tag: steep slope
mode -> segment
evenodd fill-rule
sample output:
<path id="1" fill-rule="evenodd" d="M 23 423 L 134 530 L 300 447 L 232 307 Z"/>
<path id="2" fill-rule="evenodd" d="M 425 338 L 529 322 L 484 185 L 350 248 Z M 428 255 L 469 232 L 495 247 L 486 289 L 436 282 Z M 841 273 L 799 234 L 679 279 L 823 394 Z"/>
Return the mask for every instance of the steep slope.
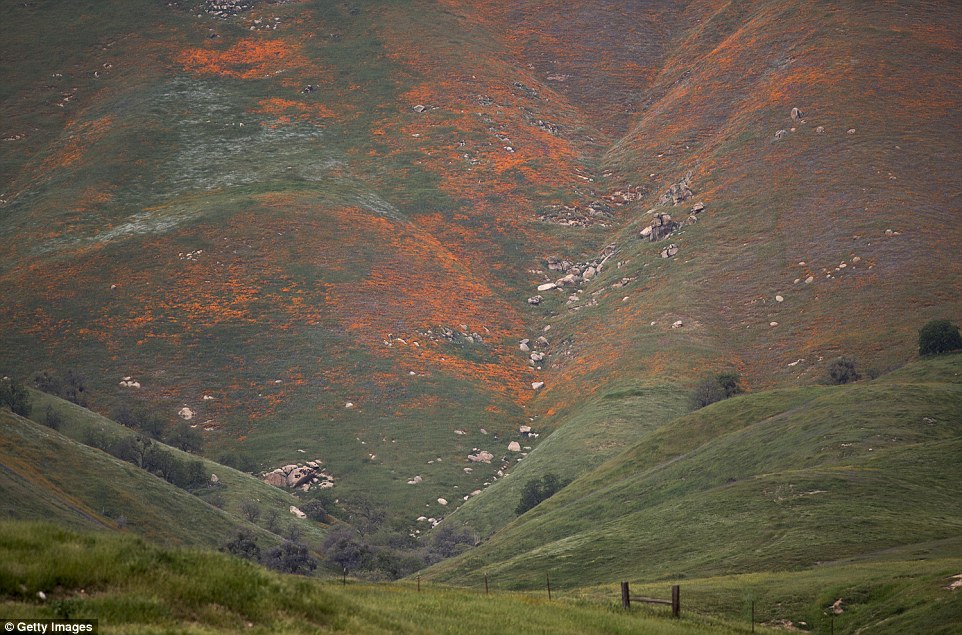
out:
<path id="1" fill-rule="evenodd" d="M 950 4 L 606 2 L 574 9 L 544 0 L 518 3 L 255 1 L 225 12 L 213 3 L 134 1 L 90 7 L 55 1 L 9 6 L 0 37 L 6 76 L 2 91 L 0 278 L 3 372 L 28 378 L 40 369 L 72 369 L 85 375 L 94 408 L 103 414 L 124 403 L 147 402 L 173 422 L 186 405 L 206 435 L 209 454 L 246 453 L 264 469 L 296 461 L 302 453 L 322 457 L 336 477 L 342 502 L 371 500 L 411 523 L 421 515 L 439 518 L 493 482 L 490 495 L 475 496 L 462 513 L 484 535 L 506 523 L 521 482 L 551 469 L 567 479 L 582 474 L 683 413 L 690 386 L 702 375 L 735 368 L 753 389 L 813 383 L 837 354 L 855 355 L 863 368 L 890 369 L 912 358 L 916 329 L 929 318 L 962 316 L 962 230 L 958 183 L 960 76 L 959 10 Z M 659 244 L 638 238 L 659 210 L 683 222 L 697 200 L 706 210 Z M 562 276 L 556 259 L 605 265 L 591 280 L 538 292 Z M 690 172 L 691 197 L 679 186 L 678 205 L 657 203 Z M 535 361 L 518 344 L 542 336 Z M 512 440 L 533 448 L 529 456 L 507 450 Z M 540 438 L 522 438 L 519 426 L 532 425 Z M 468 462 L 483 449 L 493 462 Z M 117 387 L 129 375 L 143 388 Z M 674 242 L 677 255 L 659 257 Z"/>
<path id="2" fill-rule="evenodd" d="M 885 549 L 958 537 L 962 516 L 959 482 L 953 476 L 959 466 L 962 413 L 962 354 L 919 362 L 878 379 L 845 386 L 782 389 L 732 398 L 697 411 L 648 434 L 641 442 L 578 480 L 501 530 L 472 552 L 434 567 L 432 578 L 463 584 L 474 583 L 484 572 L 507 585 L 522 587 L 539 584 L 547 571 L 558 586 L 579 586 L 631 578 L 647 580 L 669 579 L 759 571 L 790 571 L 813 568 L 824 562 L 861 556 L 870 561 Z M 948 542 L 939 555 L 958 555 L 958 545 Z"/>
<path id="3" fill-rule="evenodd" d="M 242 529 L 250 531 L 265 545 L 277 545 L 281 538 L 166 482 L 132 465 L 103 452 L 76 442 L 48 428 L 0 409 L 0 509 L 4 518 L 54 522 L 71 528 L 125 530 L 162 544 L 220 548 Z"/>
<path id="4" fill-rule="evenodd" d="M 962 222 L 958 165 L 946 157 L 959 155 L 962 43 L 945 28 L 959 22 L 958 8 L 945 5 L 896 5 L 691 2 L 676 19 L 681 26 L 646 94 L 644 110 L 629 133 L 612 145 L 598 167 L 607 182 L 642 194 L 619 209 L 620 224 L 608 237 L 617 248 L 610 267 L 584 285 L 581 296 L 552 290 L 539 307 L 551 344 L 545 388 L 531 407 L 540 417 L 531 426 L 559 432 L 513 471 L 520 478 L 465 506 L 465 521 L 487 531 L 512 517 L 502 498 L 517 499 L 524 482 L 550 471 L 569 479 L 685 411 L 685 395 L 698 377 L 735 370 L 752 389 L 810 384 L 825 377 L 827 364 L 840 355 L 854 356 L 864 373 L 894 369 L 913 357 L 920 325 L 941 315 L 960 321 Z M 664 212 L 682 225 L 661 241 L 651 242 L 638 234 Z M 686 200 L 662 202 L 665 193 L 691 173 L 689 185 L 675 190 Z M 679 247 L 673 258 L 660 257 L 669 243 Z M 690 210 L 700 201 L 705 209 L 690 221 Z M 802 110 L 799 121 L 792 120 L 792 108 Z"/>

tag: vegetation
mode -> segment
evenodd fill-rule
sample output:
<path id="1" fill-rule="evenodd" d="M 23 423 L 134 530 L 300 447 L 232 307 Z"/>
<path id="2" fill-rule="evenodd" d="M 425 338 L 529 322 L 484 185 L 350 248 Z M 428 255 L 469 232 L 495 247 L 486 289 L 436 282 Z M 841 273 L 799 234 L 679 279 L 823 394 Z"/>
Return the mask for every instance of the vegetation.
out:
<path id="1" fill-rule="evenodd" d="M 522 490 L 521 498 L 515 510 L 516 514 L 520 515 L 533 508 L 542 502 L 548 499 L 566 486 L 569 482 L 563 482 L 555 473 L 550 473 L 543 476 L 540 480 L 534 479 L 528 481 Z"/>
<path id="2" fill-rule="evenodd" d="M 828 382 L 835 385 L 841 385 L 857 381 L 862 377 L 856 368 L 856 364 L 855 360 L 849 357 L 839 357 L 830 364 L 828 370 Z"/>
<path id="3" fill-rule="evenodd" d="M 589 602 L 498 592 L 487 595 L 477 589 L 450 589 L 422 583 L 420 593 L 414 585 L 366 585 L 350 580 L 348 586 L 280 574 L 224 554 L 194 550 L 162 548 L 128 536 L 77 533 L 47 524 L 10 523 L 0 521 L 0 609 L 5 617 L 48 619 L 62 618 L 98 619 L 103 632 L 137 635 L 164 632 L 216 635 L 241 632 L 306 634 L 319 632 L 420 634 L 425 632 L 458 634 L 499 635 L 503 633 L 618 634 L 682 635 L 689 633 L 727 634 L 744 631 L 727 620 L 689 614 L 676 621 L 664 615 L 628 614 L 612 609 L 611 601 Z"/>
<path id="4" fill-rule="evenodd" d="M 953 324 L 948 320 L 933 320 L 925 324 L 919 333 L 919 356 L 935 355 L 952 351 L 962 349 L 962 337 L 958 326 Z"/>
<path id="5" fill-rule="evenodd" d="M 703 379 L 697 384 L 692 396 L 692 404 L 695 409 L 701 408 L 736 395 L 742 392 L 740 385 L 740 377 L 737 373 L 727 372 Z"/>
<path id="6" fill-rule="evenodd" d="M 0 381 L 0 407 L 7 407 L 14 413 L 23 416 L 30 416 L 32 407 L 29 394 L 22 384 L 13 380 L 8 377 L 3 377 Z"/>

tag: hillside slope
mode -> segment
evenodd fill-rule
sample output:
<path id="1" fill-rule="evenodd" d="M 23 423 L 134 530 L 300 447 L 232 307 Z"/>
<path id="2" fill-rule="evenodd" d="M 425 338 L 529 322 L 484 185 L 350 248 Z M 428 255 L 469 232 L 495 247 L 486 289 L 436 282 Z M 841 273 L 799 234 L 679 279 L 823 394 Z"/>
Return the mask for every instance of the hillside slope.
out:
<path id="1" fill-rule="evenodd" d="M 962 492 L 956 474 L 962 454 L 962 354 L 922 361 L 875 380 L 844 386 L 816 386 L 763 392 L 732 398 L 702 409 L 649 433 L 640 443 L 581 478 L 502 529 L 473 551 L 438 565 L 429 572 L 433 579 L 472 585 L 485 573 L 512 587 L 535 587 L 548 572 L 559 587 L 606 583 L 624 579 L 659 580 L 764 571 L 792 571 L 815 568 L 825 562 L 864 556 L 868 561 L 890 548 L 957 538 L 962 524 Z M 935 555 L 958 557 L 958 544 L 950 543 Z"/>
<path id="2" fill-rule="evenodd" d="M 603 2 L 576 8 L 546 0 L 519 3 L 256 1 L 225 12 L 211 2 L 134 0 L 90 6 L 52 0 L 5 7 L 0 42 L 6 80 L 0 88 L 0 253 L 2 372 L 27 379 L 45 369 L 84 375 L 94 409 L 105 415 L 123 404 L 148 404 L 173 423 L 186 406 L 207 437 L 208 454 L 245 453 L 263 469 L 321 456 L 335 477 L 343 505 L 379 505 L 414 529 L 420 516 L 442 518 L 470 498 L 463 515 L 484 535 L 511 519 L 493 485 L 513 471 L 516 482 L 554 470 L 567 479 L 583 474 L 684 412 L 686 393 L 701 376 L 733 368 L 755 389 L 813 384 L 839 354 L 855 355 L 863 369 L 889 370 L 912 358 L 916 331 L 929 318 L 962 316 L 962 221 L 957 158 L 962 152 L 962 51 L 953 3 L 775 2 Z M 638 237 L 658 212 L 685 223 L 659 243 Z M 572 273 L 572 263 L 591 278 L 537 291 Z M 686 219 L 696 202 L 705 203 L 695 222 Z M 519 485 L 496 486 L 511 499 Z M 132 376 L 142 388 L 117 385 Z M 522 438 L 521 425 L 542 436 Z"/>

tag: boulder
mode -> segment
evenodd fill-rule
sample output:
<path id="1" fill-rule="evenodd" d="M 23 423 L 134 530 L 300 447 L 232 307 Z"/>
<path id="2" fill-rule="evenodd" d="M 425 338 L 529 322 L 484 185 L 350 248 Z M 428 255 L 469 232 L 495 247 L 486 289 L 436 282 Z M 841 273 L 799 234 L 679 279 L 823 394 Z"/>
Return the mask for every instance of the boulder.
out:
<path id="1" fill-rule="evenodd" d="M 438 498 L 437 501 L 440 505 L 444 506 L 448 505 L 448 501 L 446 499 L 442 498 Z"/>
<path id="2" fill-rule="evenodd" d="M 820 135 L 824 134 L 825 130 L 824 126 L 819 126 L 815 128 L 815 133 Z"/>
<path id="3" fill-rule="evenodd" d="M 543 298 L 541 295 L 535 295 L 537 296 L 529 297 L 527 300 L 528 304 L 535 306 L 539 305 L 542 302 Z"/>
<path id="4" fill-rule="evenodd" d="M 678 253 L 679 249 L 676 244 L 671 244 L 661 249 L 661 258 L 669 258 L 674 256 Z"/>
<path id="5" fill-rule="evenodd" d="M 669 214 L 664 213 L 657 214 L 651 222 L 649 229 L 648 240 L 653 242 L 665 239 L 679 227 L 678 223 L 672 220 L 672 218 Z"/>
<path id="6" fill-rule="evenodd" d="M 652 232 L 652 227 L 649 225 L 642 229 L 640 233 L 640 237 L 644 238 L 648 238 L 651 236 Z"/>
<path id="7" fill-rule="evenodd" d="M 295 464 L 290 464 L 280 467 L 281 471 L 286 475 L 288 475 L 299 467 Z"/>
<path id="8" fill-rule="evenodd" d="M 540 381 L 536 382 L 532 382 L 531 386 L 533 390 L 538 390 L 544 387 L 545 383 L 543 381 Z"/>
<path id="9" fill-rule="evenodd" d="M 551 290 L 557 288 L 557 284 L 553 282 L 550 282 L 539 285 L 536 289 L 540 292 Z"/>
<path id="10" fill-rule="evenodd" d="M 276 470 L 269 473 L 264 477 L 264 481 L 270 485 L 282 488 L 286 486 L 287 478 L 285 474 L 278 470 Z"/>
<path id="11" fill-rule="evenodd" d="M 793 107 L 791 111 L 791 117 L 793 121 L 798 122 L 802 119 L 802 113 L 799 108 Z"/>
<path id="12" fill-rule="evenodd" d="M 597 273 L 597 269 L 593 266 L 589 266 L 583 274 L 583 279 L 586 281 L 592 279 Z"/>
<path id="13" fill-rule="evenodd" d="M 297 507 L 292 505 L 289 508 L 289 512 L 298 518 L 302 519 L 307 518 L 307 515 L 301 510 Z"/>
<path id="14" fill-rule="evenodd" d="M 775 132 L 774 137 L 777 140 L 784 138 L 788 133 L 786 130 L 782 129 Z"/>
<path id="15" fill-rule="evenodd" d="M 309 481 L 314 476 L 314 469 L 307 467 L 299 467 L 290 473 L 287 478 L 287 486 L 291 488 L 297 487 Z"/>
<path id="16" fill-rule="evenodd" d="M 185 406 L 178 411 L 178 415 L 183 419 L 187 421 L 191 420 L 195 413 L 189 407 Z"/>
<path id="17" fill-rule="evenodd" d="M 690 211 L 693 214 L 698 214 L 705 210 L 705 204 L 702 202 L 696 202 L 692 207 Z"/>
<path id="18" fill-rule="evenodd" d="M 473 454 L 469 454 L 467 458 L 472 462 L 477 462 L 490 463 L 493 458 L 493 454 L 487 451 L 480 450 Z"/>
<path id="19" fill-rule="evenodd" d="M 521 448 L 520 444 L 516 441 L 511 441 L 508 446 L 508 450 L 512 452 L 520 452 Z"/>

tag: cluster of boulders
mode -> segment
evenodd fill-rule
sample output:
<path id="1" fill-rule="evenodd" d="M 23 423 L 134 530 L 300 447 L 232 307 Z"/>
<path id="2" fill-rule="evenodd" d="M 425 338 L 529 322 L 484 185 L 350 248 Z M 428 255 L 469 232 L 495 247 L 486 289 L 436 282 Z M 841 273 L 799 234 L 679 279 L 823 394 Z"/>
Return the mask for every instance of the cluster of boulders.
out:
<path id="1" fill-rule="evenodd" d="M 118 383 L 122 387 L 130 388 L 134 388 L 138 389 L 142 387 L 139 381 L 135 380 L 130 376 L 126 376 Z"/>
<path id="2" fill-rule="evenodd" d="M 641 231 L 640 236 L 652 242 L 656 242 L 666 238 L 680 227 L 680 224 L 672 219 L 671 215 L 667 213 L 656 213 L 650 224 Z"/>
<path id="3" fill-rule="evenodd" d="M 204 11 L 208 14 L 216 17 L 227 18 L 251 9 L 254 5 L 254 0 L 205 0 Z"/>
<path id="4" fill-rule="evenodd" d="M 267 483 L 276 487 L 293 489 L 299 487 L 306 492 L 314 485 L 321 489 L 334 488 L 334 477 L 326 472 L 326 469 L 322 467 L 322 462 L 318 459 L 309 461 L 302 465 L 290 464 L 273 470 L 263 475 L 263 480 Z"/>
<path id="5" fill-rule="evenodd" d="M 484 450 L 481 450 L 477 448 L 472 449 L 473 454 L 469 454 L 467 457 L 468 460 L 472 462 L 478 462 L 490 464 L 494 456 L 492 453 Z"/>
<path id="6" fill-rule="evenodd" d="M 556 288 L 575 287 L 593 278 L 602 271 L 603 267 L 616 251 L 616 246 L 612 244 L 606 247 L 599 256 L 589 261 L 576 263 L 556 257 L 548 257 L 546 264 L 548 271 L 558 272 L 565 274 L 552 282 L 546 275 L 546 280 L 537 287 L 538 292 L 548 291 Z M 543 296 L 535 296 L 528 299 L 529 304 L 539 305 Z"/>
<path id="7" fill-rule="evenodd" d="M 663 205 L 677 205 L 691 198 L 693 193 L 690 187 L 691 181 L 693 176 L 690 170 L 683 179 L 677 183 L 673 184 L 660 198 L 659 203 Z"/>
<path id="8" fill-rule="evenodd" d="M 536 368 L 540 368 L 541 362 L 546 358 L 549 345 L 548 339 L 544 336 L 540 336 L 533 341 L 527 338 L 523 339 L 519 342 L 519 349 L 523 352 L 527 353 L 529 358 L 529 365 Z M 534 382 L 531 387 L 536 390 L 544 386 L 543 382 Z M 535 384 L 541 384 L 536 386 Z"/>
<path id="9" fill-rule="evenodd" d="M 566 226 L 586 227 L 597 224 L 604 227 L 613 217 L 611 208 L 605 201 L 594 201 L 584 208 L 566 205 L 553 205 L 544 209 L 538 217 L 540 221 Z"/>
<path id="10" fill-rule="evenodd" d="M 451 343 L 478 344 L 484 343 L 483 336 L 475 331 L 469 331 L 467 325 L 460 325 L 460 330 L 456 330 L 445 326 L 440 326 L 418 332 L 418 335 L 433 342 L 446 341 Z"/>

